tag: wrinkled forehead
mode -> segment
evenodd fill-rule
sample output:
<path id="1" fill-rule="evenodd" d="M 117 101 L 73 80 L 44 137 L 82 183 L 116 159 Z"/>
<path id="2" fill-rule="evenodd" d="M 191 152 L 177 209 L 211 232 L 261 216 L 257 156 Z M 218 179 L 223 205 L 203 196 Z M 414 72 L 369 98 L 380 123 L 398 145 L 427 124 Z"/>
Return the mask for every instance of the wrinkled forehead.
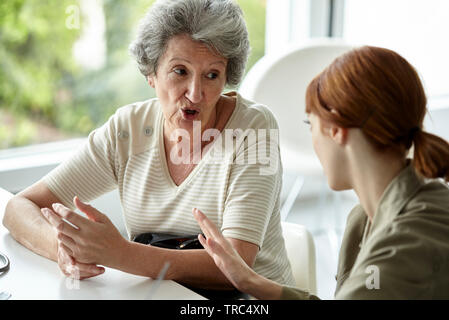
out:
<path id="1" fill-rule="evenodd" d="M 168 42 L 165 51 L 163 55 L 163 60 L 168 61 L 175 59 L 185 60 L 189 62 L 202 62 L 208 64 L 220 64 L 226 67 L 227 63 L 227 59 L 221 55 L 215 50 L 206 44 L 202 42 L 193 40 L 187 35 L 176 35 L 171 38 Z"/>

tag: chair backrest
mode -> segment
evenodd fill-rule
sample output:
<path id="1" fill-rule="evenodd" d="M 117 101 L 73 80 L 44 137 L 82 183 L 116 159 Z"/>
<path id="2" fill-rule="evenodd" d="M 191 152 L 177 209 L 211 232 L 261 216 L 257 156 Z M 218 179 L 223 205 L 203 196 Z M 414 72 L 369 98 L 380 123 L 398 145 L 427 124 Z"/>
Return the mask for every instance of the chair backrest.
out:
<path id="1" fill-rule="evenodd" d="M 271 109 L 277 119 L 280 130 L 280 144 L 292 147 L 304 153 L 313 154 L 313 150 L 308 127 L 301 122 L 306 119 L 305 110 L 305 93 L 309 82 L 337 57 L 353 48 L 340 40 L 320 39 L 316 41 L 311 41 L 305 45 L 292 47 L 282 52 L 264 56 L 252 68 L 248 73 L 242 83 L 239 90 L 243 97 L 266 105 Z"/>
<path id="2" fill-rule="evenodd" d="M 308 230 L 303 225 L 286 222 L 282 222 L 283 236 L 284 237 L 287 254 L 290 262 L 297 287 L 307 291 L 315 295 L 317 294 L 316 273 L 316 268 L 315 247 L 313 238 Z"/>

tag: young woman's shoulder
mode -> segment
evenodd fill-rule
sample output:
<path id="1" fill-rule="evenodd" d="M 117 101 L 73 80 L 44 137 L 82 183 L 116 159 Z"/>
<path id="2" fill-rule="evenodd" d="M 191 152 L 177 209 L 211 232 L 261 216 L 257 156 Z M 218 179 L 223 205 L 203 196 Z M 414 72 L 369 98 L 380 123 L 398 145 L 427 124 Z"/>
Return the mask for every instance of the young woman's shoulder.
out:
<path id="1" fill-rule="evenodd" d="M 443 227 L 449 228 L 449 186 L 445 183 L 436 179 L 432 179 L 423 185 L 410 200 L 404 208 L 401 216 L 405 219 L 432 220 L 435 222 L 439 221 L 443 222 Z"/>

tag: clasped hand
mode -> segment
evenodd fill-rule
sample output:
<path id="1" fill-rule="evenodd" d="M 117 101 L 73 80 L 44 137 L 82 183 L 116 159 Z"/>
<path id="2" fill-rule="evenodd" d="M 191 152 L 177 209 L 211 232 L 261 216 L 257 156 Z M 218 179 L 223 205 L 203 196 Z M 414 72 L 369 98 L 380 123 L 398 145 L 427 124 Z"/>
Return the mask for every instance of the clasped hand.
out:
<path id="1" fill-rule="evenodd" d="M 123 248 L 126 241 L 120 234 L 108 217 L 89 205 L 84 203 L 76 196 L 73 201 L 76 207 L 88 217 L 86 218 L 81 216 L 59 203 L 54 203 L 52 206 L 53 210 L 46 208 L 42 208 L 41 211 L 44 216 L 53 227 L 57 235 L 58 245 L 58 264 L 62 272 L 68 276 L 79 279 L 84 279 L 98 275 L 104 272 L 104 268 L 97 265 L 102 265 L 112 267 L 118 267 Z"/>

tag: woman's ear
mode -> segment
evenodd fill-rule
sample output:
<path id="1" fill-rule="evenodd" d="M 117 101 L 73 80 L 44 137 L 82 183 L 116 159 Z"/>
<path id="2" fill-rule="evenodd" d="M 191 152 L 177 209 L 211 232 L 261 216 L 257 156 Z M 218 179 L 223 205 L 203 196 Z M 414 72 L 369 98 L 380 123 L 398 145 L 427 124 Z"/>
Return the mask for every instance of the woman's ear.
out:
<path id="1" fill-rule="evenodd" d="M 333 125 L 331 125 L 329 129 L 329 136 L 330 136 L 332 140 L 334 140 L 337 144 L 342 145 L 346 144 L 348 135 L 348 130 L 349 129 L 340 127 Z"/>
<path id="2" fill-rule="evenodd" d="M 332 123 L 329 128 L 329 135 L 336 143 L 341 145 L 345 144 L 347 140 L 348 130 L 348 129 L 336 126 Z M 337 109 L 332 108 L 330 113 L 333 113 L 337 115 L 341 115 Z"/>
<path id="3" fill-rule="evenodd" d="M 153 75 L 149 75 L 148 77 L 147 75 L 147 81 L 149 85 L 153 88 L 155 88 L 154 81 L 154 77 Z"/>

